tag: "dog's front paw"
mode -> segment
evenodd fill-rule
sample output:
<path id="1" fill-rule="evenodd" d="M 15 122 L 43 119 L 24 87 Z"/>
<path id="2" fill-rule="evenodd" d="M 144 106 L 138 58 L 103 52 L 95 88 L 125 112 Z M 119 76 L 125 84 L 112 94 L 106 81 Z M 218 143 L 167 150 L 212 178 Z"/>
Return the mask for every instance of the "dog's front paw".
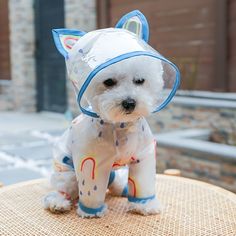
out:
<path id="1" fill-rule="evenodd" d="M 78 205 L 77 213 L 80 217 L 85 218 L 99 218 L 105 215 L 107 211 L 107 206 L 108 205 L 104 204 L 101 206 L 97 208 L 91 208 L 87 207 L 83 204 L 79 202 Z"/>
<path id="2" fill-rule="evenodd" d="M 160 214 L 162 209 L 160 203 L 156 197 L 148 198 L 150 199 L 132 198 L 128 197 L 129 202 L 128 207 L 128 211 L 130 212 L 137 213 L 143 215 L 149 215 Z"/>
<path id="3" fill-rule="evenodd" d="M 44 209 L 50 210 L 51 212 L 56 213 L 62 213 L 71 210 L 71 202 L 64 197 L 63 195 L 58 192 L 51 192 L 43 198 L 43 203 Z"/>

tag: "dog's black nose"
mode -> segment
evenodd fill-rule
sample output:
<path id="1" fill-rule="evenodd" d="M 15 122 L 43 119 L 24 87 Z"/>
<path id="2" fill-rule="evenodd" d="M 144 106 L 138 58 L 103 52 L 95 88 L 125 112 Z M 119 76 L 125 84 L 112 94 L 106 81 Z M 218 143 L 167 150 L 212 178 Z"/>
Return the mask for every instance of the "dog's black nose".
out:
<path id="1" fill-rule="evenodd" d="M 130 113 L 134 110 L 136 105 L 136 101 L 134 99 L 128 98 L 126 100 L 122 101 L 122 106 L 126 112 Z"/>

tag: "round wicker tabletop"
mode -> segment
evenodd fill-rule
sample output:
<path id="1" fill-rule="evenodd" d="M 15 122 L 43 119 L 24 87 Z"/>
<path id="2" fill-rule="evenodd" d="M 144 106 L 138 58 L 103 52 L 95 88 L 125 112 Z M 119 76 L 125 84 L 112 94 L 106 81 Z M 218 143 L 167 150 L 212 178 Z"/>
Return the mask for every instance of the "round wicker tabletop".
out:
<path id="1" fill-rule="evenodd" d="M 159 215 L 149 216 L 142 216 L 129 213 L 126 212 L 127 203 L 127 199 L 123 198 L 113 197 L 108 195 L 106 199 L 109 208 L 109 212 L 103 218 L 91 219 L 83 219 L 77 216 L 75 210 L 65 214 L 53 214 L 43 209 L 41 203 L 42 196 L 49 191 L 48 182 L 43 179 L 26 182 L 6 187 L 0 188 L 0 235 L 27 235 L 31 236 L 38 235 L 53 235 L 57 236 L 66 235 L 70 236 L 77 235 L 82 236 L 99 235 L 103 236 L 122 235 L 122 236 L 129 235 L 182 236 L 188 235 L 193 236 L 221 236 L 236 235 L 236 195 L 232 193 L 215 186 L 201 182 L 180 177 L 157 175 L 157 194 L 164 208 L 163 212 Z"/>

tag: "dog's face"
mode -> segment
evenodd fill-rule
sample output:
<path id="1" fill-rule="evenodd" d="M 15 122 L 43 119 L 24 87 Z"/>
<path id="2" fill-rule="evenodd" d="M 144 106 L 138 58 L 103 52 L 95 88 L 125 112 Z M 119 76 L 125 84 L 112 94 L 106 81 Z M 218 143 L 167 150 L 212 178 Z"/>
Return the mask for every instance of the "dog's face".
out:
<path id="1" fill-rule="evenodd" d="M 163 74 L 163 68 L 161 62 L 150 57 L 138 56 L 121 61 L 106 68 L 99 72 L 92 81 L 85 94 L 86 99 L 93 109 L 101 118 L 110 122 L 129 122 L 148 115 L 157 107 L 157 102 L 163 88 L 164 83 L 162 78 Z"/>
<path id="2" fill-rule="evenodd" d="M 118 22 L 115 27 L 92 31 L 87 33 L 79 30 L 57 29 L 53 29 L 53 35 L 56 46 L 60 53 L 65 57 L 68 75 L 74 86 L 78 102 L 82 112 L 93 117 L 99 117 L 110 122 L 129 122 L 148 115 L 153 111 L 158 111 L 166 106 L 174 95 L 179 85 L 179 72 L 175 65 L 166 59 L 156 51 L 148 44 L 149 34 L 149 27 L 145 16 L 140 12 L 136 10 L 123 16 Z M 133 57 L 126 59 L 121 60 L 124 55 L 132 55 Z M 100 70 L 105 64 L 107 67 Z M 121 61 L 111 64 L 120 59 Z M 93 78 L 94 73 L 98 73 Z M 165 76 L 162 75 L 164 70 Z"/>

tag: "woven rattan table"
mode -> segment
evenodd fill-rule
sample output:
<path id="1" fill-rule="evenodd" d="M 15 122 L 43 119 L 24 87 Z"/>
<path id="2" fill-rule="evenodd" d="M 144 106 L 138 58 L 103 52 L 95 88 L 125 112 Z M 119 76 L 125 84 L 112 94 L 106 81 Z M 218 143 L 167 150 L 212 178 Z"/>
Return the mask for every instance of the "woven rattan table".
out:
<path id="1" fill-rule="evenodd" d="M 0 188 L 0 235 L 27 235 L 31 236 L 38 235 L 53 235 L 57 236 L 66 235 L 71 236 L 76 235 L 80 236 L 101 235 L 123 235 L 121 236 L 129 235 L 182 236 L 188 235 L 192 236 L 196 235 L 201 236 L 219 236 L 236 235 L 236 195 L 218 187 L 201 182 L 180 177 L 157 175 L 157 194 L 160 200 L 165 207 L 163 213 L 158 216 L 143 216 L 126 213 L 126 198 L 120 198 L 107 196 L 106 201 L 109 207 L 109 212 L 105 217 L 97 219 L 82 219 L 77 216 L 75 210 L 67 214 L 55 215 L 43 210 L 41 203 L 42 196 L 49 190 L 47 181 L 42 179 L 33 181 L 26 182 L 6 187 Z"/>

